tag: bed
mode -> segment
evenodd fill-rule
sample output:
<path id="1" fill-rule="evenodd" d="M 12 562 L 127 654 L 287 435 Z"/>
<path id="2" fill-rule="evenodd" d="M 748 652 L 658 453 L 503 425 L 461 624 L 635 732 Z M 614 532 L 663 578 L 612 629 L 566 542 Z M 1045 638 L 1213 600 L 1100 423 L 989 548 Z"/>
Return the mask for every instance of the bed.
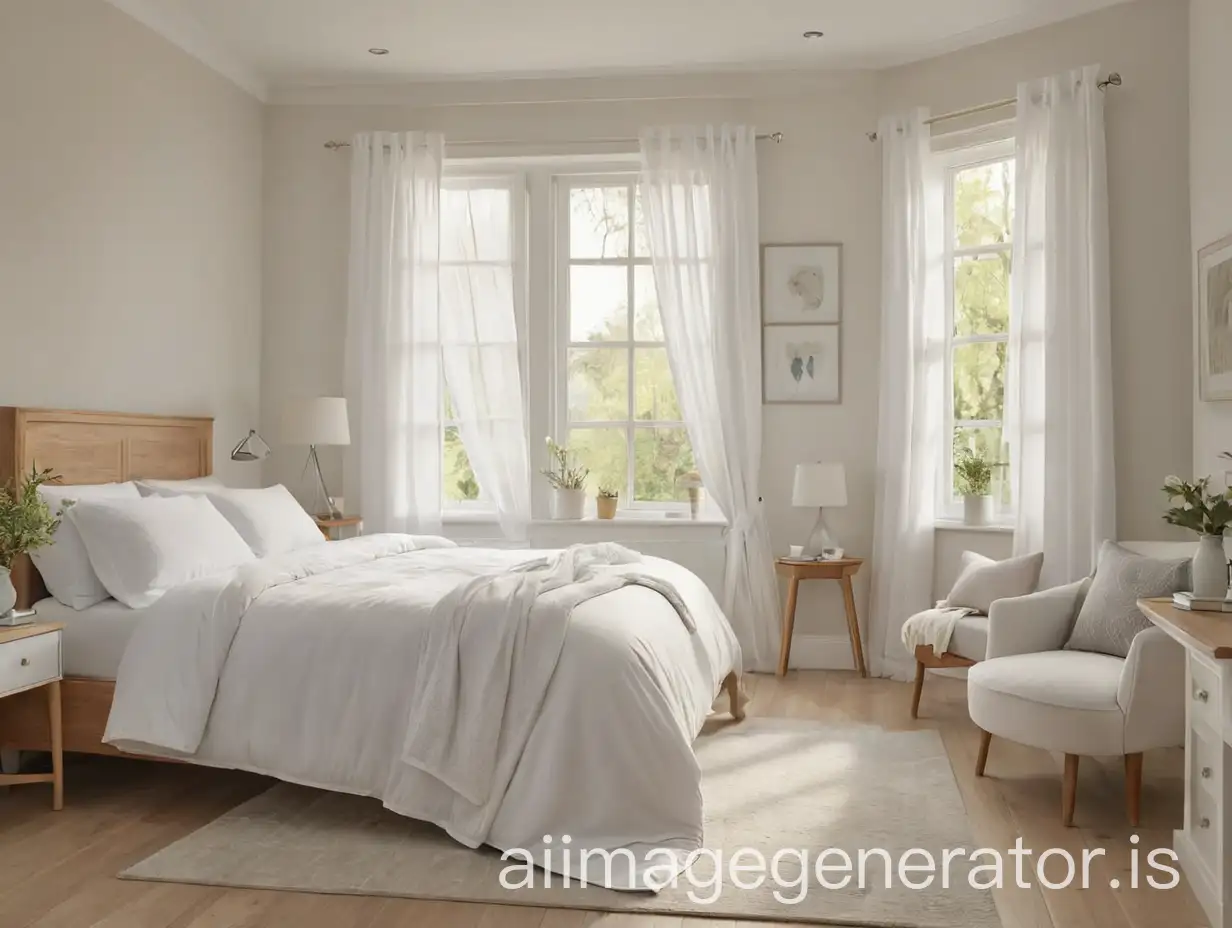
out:
<path id="1" fill-rule="evenodd" d="M 645 584 L 609 590 L 572 608 L 550 666 L 532 671 L 543 680 L 539 695 L 524 682 L 508 697 L 490 760 L 498 772 L 477 799 L 413 751 L 412 744 L 431 716 L 415 708 L 426 661 L 415 659 L 434 645 L 440 605 L 462 577 L 500 574 L 536 553 L 466 549 L 432 537 L 370 536 L 262 560 L 228 578 L 205 579 L 171 590 L 140 616 L 110 603 L 68 617 L 64 695 L 64 750 L 114 754 L 113 742 L 134 753 L 262 773 L 322 788 L 378 797 L 392 810 L 438 824 L 464 844 L 518 848 L 541 860 L 553 834 L 573 833 L 577 849 L 629 847 L 637 860 L 664 849 L 686 852 L 701 845 L 700 772 L 690 746 L 721 687 L 727 692 L 733 717 L 742 717 L 738 676 L 739 644 L 705 584 L 683 568 L 647 557 L 635 569 L 679 592 L 678 603 Z M 69 483 L 97 483 L 147 477 L 185 479 L 210 473 L 210 420 L 10 409 L 0 411 L 0 451 L 10 468 L 52 467 Z M 7 748 L 46 749 L 45 712 L 39 700 L 15 698 L 0 704 L 0 742 Z M 568 867 L 606 885 L 641 889 L 636 872 L 603 874 L 593 862 Z M 13 572 L 23 606 L 41 595 L 38 573 L 26 562 Z M 522 642 L 526 669 L 543 662 L 537 649 Z M 45 618 L 64 619 L 63 608 L 44 603 Z M 477 739 L 453 736 L 466 753 Z M 127 639 L 116 684 L 115 655 Z"/>

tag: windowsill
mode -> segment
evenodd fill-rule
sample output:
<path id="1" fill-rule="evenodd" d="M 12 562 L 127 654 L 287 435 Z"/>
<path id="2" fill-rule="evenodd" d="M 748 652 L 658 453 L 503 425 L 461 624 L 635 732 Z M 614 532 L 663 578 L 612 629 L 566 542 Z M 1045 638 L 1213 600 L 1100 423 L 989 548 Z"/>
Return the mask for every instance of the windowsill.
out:
<path id="1" fill-rule="evenodd" d="M 960 520 L 938 519 L 934 525 L 935 530 L 977 533 L 1006 534 L 1014 534 L 1014 525 L 1002 523 L 989 525 L 968 525 Z"/>

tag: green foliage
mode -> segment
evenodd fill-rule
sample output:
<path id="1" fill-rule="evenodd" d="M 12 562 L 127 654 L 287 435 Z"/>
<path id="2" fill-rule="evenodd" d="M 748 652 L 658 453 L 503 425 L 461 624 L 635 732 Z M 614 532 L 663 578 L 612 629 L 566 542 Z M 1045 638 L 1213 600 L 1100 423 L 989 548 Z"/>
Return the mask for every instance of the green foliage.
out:
<path id="1" fill-rule="evenodd" d="M 11 569 L 17 556 L 50 544 L 65 512 L 72 502 L 67 502 L 55 515 L 37 492 L 41 485 L 60 479 L 50 469 L 40 470 L 35 466 L 19 486 L 15 485 L 0 489 L 0 567 Z"/>
<path id="2" fill-rule="evenodd" d="M 982 452 L 960 444 L 954 451 L 954 466 L 958 491 L 960 496 L 985 496 L 990 494 L 993 474 L 995 469 L 1004 465 L 989 461 Z"/>
<path id="3" fill-rule="evenodd" d="M 1223 535 L 1232 521 L 1232 490 L 1223 493 L 1209 494 L 1210 477 L 1205 477 L 1193 482 L 1184 481 L 1175 476 L 1168 476 L 1165 481 L 1162 489 L 1170 502 L 1180 502 L 1167 510 L 1163 517 L 1166 522 L 1206 535 Z"/>
<path id="4" fill-rule="evenodd" d="M 452 426 L 445 429 L 444 442 L 444 456 L 443 485 L 446 499 L 457 502 L 478 500 L 480 494 L 480 489 L 463 445 L 458 428 Z"/>
<path id="5" fill-rule="evenodd" d="M 589 469 L 574 462 L 568 447 L 560 446 L 548 436 L 546 441 L 552 460 L 552 466 L 542 471 L 554 489 L 579 490 L 584 488 Z"/>
<path id="6" fill-rule="evenodd" d="M 606 499 L 617 499 L 619 496 L 619 490 L 605 485 L 599 485 L 596 496 L 599 498 Z"/>

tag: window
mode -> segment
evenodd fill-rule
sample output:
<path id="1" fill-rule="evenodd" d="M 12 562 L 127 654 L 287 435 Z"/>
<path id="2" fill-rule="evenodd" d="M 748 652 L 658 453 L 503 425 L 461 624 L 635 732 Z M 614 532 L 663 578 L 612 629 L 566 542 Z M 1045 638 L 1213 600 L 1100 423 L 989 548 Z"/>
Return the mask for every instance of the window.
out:
<path id="1" fill-rule="evenodd" d="M 946 391 L 947 436 L 940 482 L 940 515 L 956 515 L 958 496 L 953 467 L 954 448 L 967 447 L 1002 465 L 994 470 L 992 493 L 999 500 L 1004 517 L 1010 503 L 1008 472 L 1009 457 L 1003 434 L 1009 326 L 1015 167 L 1012 142 L 941 154 L 945 170 L 945 211 Z"/>
<path id="2" fill-rule="evenodd" d="M 591 492 L 601 486 L 620 490 L 622 508 L 675 508 L 687 501 L 687 489 L 680 486 L 680 477 L 696 468 L 670 370 L 654 283 L 646 228 L 637 200 L 635 174 L 597 176 L 561 176 L 556 178 L 557 220 L 556 225 L 558 346 L 556 380 L 557 433 L 591 471 Z"/>

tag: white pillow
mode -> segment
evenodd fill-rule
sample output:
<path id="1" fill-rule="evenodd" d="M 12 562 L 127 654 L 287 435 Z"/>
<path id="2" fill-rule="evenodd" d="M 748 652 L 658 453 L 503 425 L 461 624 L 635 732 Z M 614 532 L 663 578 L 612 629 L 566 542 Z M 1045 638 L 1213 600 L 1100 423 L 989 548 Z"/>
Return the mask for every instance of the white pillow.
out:
<path id="1" fill-rule="evenodd" d="M 142 496 L 170 496 L 188 492 L 200 492 L 206 489 L 223 488 L 223 484 L 220 479 L 212 475 L 202 477 L 178 480 L 148 479 L 139 479 L 134 481 Z"/>
<path id="2" fill-rule="evenodd" d="M 945 602 L 950 606 L 971 608 L 986 615 L 994 600 L 1025 595 L 1036 591 L 1044 556 L 1042 552 L 1014 557 L 1001 561 L 997 561 L 971 551 L 964 551 L 962 557 L 962 570 Z"/>
<path id="3" fill-rule="evenodd" d="M 54 544 L 31 551 L 31 558 L 39 571 L 48 590 L 59 602 L 76 610 L 85 609 L 108 598 L 109 594 L 94 571 L 80 534 L 72 520 L 66 516 L 54 535 Z M 130 482 L 79 486 L 44 485 L 39 488 L 39 495 L 54 513 L 62 508 L 66 501 L 125 500 L 141 499 L 136 484 Z"/>
<path id="4" fill-rule="evenodd" d="M 167 590 L 193 579 L 225 571 L 256 559 L 245 541 L 207 499 L 193 494 L 173 497 L 145 497 L 133 500 L 92 501 L 80 502 L 68 511 L 81 536 L 96 574 L 112 596 L 131 608 L 143 608 L 158 600 Z"/>
<path id="5" fill-rule="evenodd" d="M 238 532 L 257 557 L 266 557 L 320 544 L 327 541 L 313 519 L 283 484 L 261 489 L 206 489 L 203 493 Z"/>

